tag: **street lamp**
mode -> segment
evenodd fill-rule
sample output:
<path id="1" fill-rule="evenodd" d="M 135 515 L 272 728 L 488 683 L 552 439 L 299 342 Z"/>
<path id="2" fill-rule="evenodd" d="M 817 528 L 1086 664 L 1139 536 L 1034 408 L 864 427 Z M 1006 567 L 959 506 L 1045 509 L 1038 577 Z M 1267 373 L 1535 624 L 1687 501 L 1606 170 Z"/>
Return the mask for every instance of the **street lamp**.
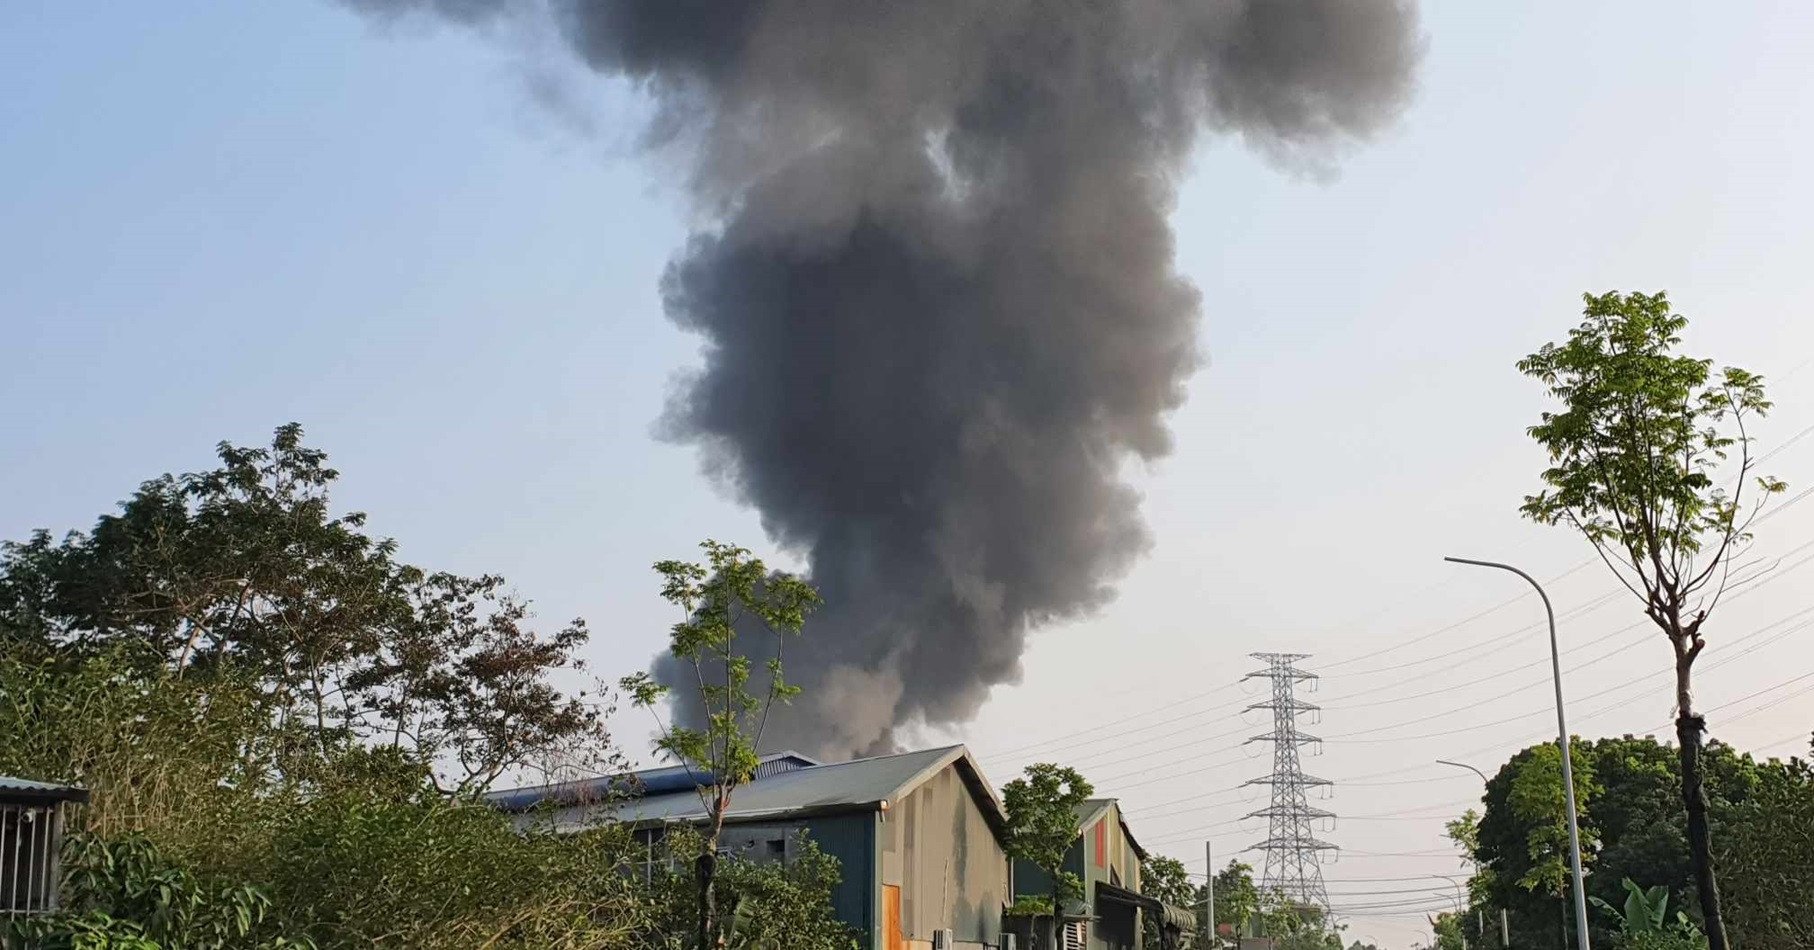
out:
<path id="1" fill-rule="evenodd" d="M 1464 763 L 1447 760 L 1436 760 L 1436 764 L 1440 764 L 1465 769 L 1474 773 L 1481 778 L 1483 784 L 1491 784 L 1485 773 L 1476 767 Z M 1507 908 L 1500 907 L 1501 939 L 1502 945 L 1509 947 L 1509 926 Z M 1477 912 L 1477 935 L 1484 943 L 1484 919 Z M 1478 868 L 1477 862 L 1470 856 L 1468 860 Z"/>
<path id="2" fill-rule="evenodd" d="M 1455 917 L 1462 944 L 1461 950 L 1467 950 L 1468 946 L 1465 934 L 1465 919 L 1464 915 L 1467 901 L 1464 895 L 1464 888 L 1461 882 L 1452 876 L 1437 874 L 1433 874 L 1429 877 L 1445 880 L 1451 883 L 1456 889 L 1456 910 Z"/>
<path id="3" fill-rule="evenodd" d="M 1483 783 L 1487 783 L 1490 781 L 1486 775 L 1476 767 L 1462 763 L 1445 760 L 1436 760 L 1436 764 L 1441 764 L 1465 769 L 1472 771 L 1480 777 Z"/>
<path id="4" fill-rule="evenodd" d="M 1558 744 L 1561 753 L 1562 771 L 1570 844 L 1570 863 L 1573 883 L 1577 944 L 1578 950 L 1590 950 L 1584 885 L 1579 838 L 1577 804 L 1572 778 L 1572 745 L 1565 718 L 1558 644 L 1553 606 L 1541 585 L 1526 572 L 1506 564 L 1452 557 L 1445 557 L 1450 562 L 1498 569 L 1517 574 L 1536 589 L 1544 605 L 1548 622 L 1559 737 Z"/>
<path id="5" fill-rule="evenodd" d="M 1466 906 L 1465 889 L 1464 885 L 1456 878 L 1451 876 L 1438 874 L 1431 874 L 1430 877 L 1444 880 L 1449 882 L 1455 887 L 1456 893 L 1457 908 L 1458 912 L 1464 910 Z"/>

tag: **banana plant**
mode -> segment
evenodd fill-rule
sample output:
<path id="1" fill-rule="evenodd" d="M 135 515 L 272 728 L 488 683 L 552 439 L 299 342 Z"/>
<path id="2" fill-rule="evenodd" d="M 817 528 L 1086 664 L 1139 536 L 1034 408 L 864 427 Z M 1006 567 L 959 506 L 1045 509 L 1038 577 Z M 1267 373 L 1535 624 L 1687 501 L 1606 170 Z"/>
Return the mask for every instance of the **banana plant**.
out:
<path id="1" fill-rule="evenodd" d="M 1619 908 L 1599 898 L 1592 898 L 1593 903 L 1619 923 L 1618 946 L 1627 950 L 1693 950 L 1707 946 L 1706 937 L 1686 914 L 1678 910 L 1672 922 L 1668 915 L 1669 895 L 1667 888 L 1662 886 L 1644 888 L 1625 878 L 1622 883 L 1627 893 L 1623 908 Z"/>

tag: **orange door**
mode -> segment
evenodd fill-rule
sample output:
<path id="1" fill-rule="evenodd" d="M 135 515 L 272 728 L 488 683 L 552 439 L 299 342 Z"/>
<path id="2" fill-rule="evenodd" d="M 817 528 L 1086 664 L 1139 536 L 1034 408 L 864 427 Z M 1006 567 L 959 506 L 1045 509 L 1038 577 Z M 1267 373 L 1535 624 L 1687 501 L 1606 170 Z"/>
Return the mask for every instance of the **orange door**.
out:
<path id="1" fill-rule="evenodd" d="M 883 885 L 883 918 L 884 946 L 885 950 L 903 950 L 904 946 L 901 923 L 901 899 L 899 885 Z"/>

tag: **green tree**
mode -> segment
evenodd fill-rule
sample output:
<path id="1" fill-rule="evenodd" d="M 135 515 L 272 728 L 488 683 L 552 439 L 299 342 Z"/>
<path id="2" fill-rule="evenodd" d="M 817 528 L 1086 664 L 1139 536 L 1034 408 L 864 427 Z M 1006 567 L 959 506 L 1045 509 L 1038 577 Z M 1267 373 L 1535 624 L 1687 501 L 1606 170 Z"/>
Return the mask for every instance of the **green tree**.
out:
<path id="1" fill-rule="evenodd" d="M 734 856 L 726 858 L 718 873 L 721 903 L 726 909 L 722 937 L 728 950 L 855 950 L 858 936 L 834 914 L 831 900 L 842 874 L 837 860 L 820 849 L 803 831 L 794 838 L 787 862 L 756 861 Z M 690 870 L 663 870 L 656 873 L 650 891 L 655 917 L 635 945 L 641 950 L 684 950 L 694 944 L 695 886 Z M 673 858 L 668 868 L 686 869 L 699 847 L 699 833 L 682 827 L 665 837 L 660 848 Z"/>
<path id="2" fill-rule="evenodd" d="M 1431 918 L 1434 939 L 1430 946 L 1431 950 L 1462 950 L 1466 945 L 1463 916 L 1454 912 L 1442 912 Z"/>
<path id="3" fill-rule="evenodd" d="M 1341 928 L 1329 920 L 1321 907 L 1300 903 L 1279 893 L 1262 893 L 1257 913 L 1262 933 L 1272 939 L 1274 950 L 1342 950 Z"/>
<path id="4" fill-rule="evenodd" d="M 1189 873 L 1182 862 L 1174 858 L 1161 855 L 1150 855 L 1141 862 L 1141 893 L 1160 901 L 1180 907 L 1189 907 L 1201 900 L 1200 888 L 1191 882 Z"/>
<path id="5" fill-rule="evenodd" d="M 0 649 L 65 664 L 101 655 L 150 681 L 158 676 L 254 693 L 257 710 L 272 721 L 256 750 L 268 768 L 305 773 L 347 743 L 402 747 L 435 764 L 445 792 L 475 792 L 551 751 L 609 747 L 598 706 L 555 689 L 553 680 L 581 668 L 576 655 L 589 636 L 580 620 L 548 635 L 530 626 L 528 605 L 505 593 L 504 580 L 427 571 L 395 560 L 396 542 L 366 535 L 363 513 L 334 513 L 329 492 L 339 475 L 293 424 L 280 427 L 268 447 L 218 446 L 218 468 L 151 479 L 91 528 L 53 540 L 48 530 L 0 547 Z"/>
<path id="6" fill-rule="evenodd" d="M 0 552 L 0 773 L 79 782 L 94 792 L 90 805 L 71 811 L 68 912 L 31 921 L 35 945 L 101 947 L 356 947 L 629 949 L 647 922 L 647 898 L 622 871 L 631 850 L 625 830 L 606 826 L 572 835 L 527 829 L 475 798 L 496 777 L 555 755 L 583 767 L 614 761 L 599 704 L 557 689 L 586 633 L 582 624 L 545 636 L 530 627 L 526 605 L 503 594 L 501 580 L 432 573 L 396 561 L 394 544 L 365 535 L 360 515 L 334 513 L 327 492 L 336 476 L 295 427 L 284 427 L 268 449 L 221 448 L 217 469 L 152 480 L 88 530 L 55 539 L 44 530 Z"/>
<path id="7" fill-rule="evenodd" d="M 1725 872 L 1722 883 L 1731 938 L 1740 946 L 1772 950 L 1804 946 L 1814 918 L 1805 894 L 1814 893 L 1814 859 L 1806 845 L 1814 841 L 1814 782 L 1802 761 L 1758 763 L 1718 742 L 1711 742 L 1703 759 L 1713 820 L 1721 830 L 1717 855 Z M 1679 757 L 1673 748 L 1648 738 L 1622 737 L 1574 743 L 1582 771 L 1591 770 L 1596 790 L 1581 812 L 1595 873 L 1586 878 L 1590 901 L 1620 906 L 1627 897 L 1620 883 L 1627 878 L 1645 888 L 1662 887 L 1695 913 L 1694 878 L 1680 798 Z M 1545 852 L 1540 842 L 1557 838 L 1555 806 L 1515 812 L 1508 793 L 1542 749 L 1544 777 L 1524 781 L 1557 789 L 1555 745 L 1547 743 L 1518 753 L 1490 781 L 1471 856 L 1479 871 L 1470 883 L 1476 907 L 1509 909 L 1513 946 L 1555 945 L 1565 905 L 1557 896 L 1519 886 Z M 1618 922 L 1603 914 L 1592 914 L 1593 943 L 1610 947 L 1618 936 Z"/>
<path id="8" fill-rule="evenodd" d="M 1726 911 L 1734 936 L 1748 950 L 1787 950 L 1814 946 L 1814 768 L 1807 760 L 1795 758 L 1785 762 L 1773 761 L 1757 766 L 1758 784 L 1750 798 L 1717 812 L 1723 832 L 1717 853 L 1724 873 Z"/>
<path id="9" fill-rule="evenodd" d="M 521 827 L 497 810 L 449 800 L 413 774 L 419 772 L 381 752 L 378 759 L 341 763 L 330 787 L 312 795 L 287 795 L 244 811 L 256 835 L 242 835 L 238 853 L 219 856 L 212 863 L 235 879 L 258 883 L 292 930 L 307 933 L 323 948 L 391 946 L 446 950 L 486 946 L 497 948 L 632 948 L 648 918 L 647 896 L 626 863 L 639 853 L 626 828 L 608 824 L 566 833 L 541 825 Z"/>
<path id="10" fill-rule="evenodd" d="M 287 932 L 271 915 L 273 903 L 268 894 L 255 887 L 203 878 L 169 860 L 152 842 L 134 835 L 111 842 L 83 835 L 71 838 L 66 849 L 66 904 L 59 913 L 41 917 L 9 916 L 0 921 L 0 944 L 48 950 L 159 950 L 163 947 L 181 947 L 199 950 L 274 950 L 314 948 L 312 939 Z"/>
<path id="11" fill-rule="evenodd" d="M 1009 857 L 1025 861 L 1046 873 L 1051 881 L 1051 942 L 1055 950 L 1064 899 L 1081 894 L 1081 882 L 1064 868 L 1065 857 L 1081 832 L 1078 811 L 1094 792 L 1093 786 L 1076 770 L 1049 763 L 1036 763 L 1025 768 L 1023 776 L 1008 783 L 1002 791 L 1007 823 L 1006 847 Z"/>
<path id="12" fill-rule="evenodd" d="M 1540 523 L 1569 525 L 1584 535 L 1611 571 L 1643 604 L 1645 613 L 1670 641 L 1675 661 L 1675 700 L 1684 807 L 1701 911 L 1712 950 L 1729 950 L 1714 867 L 1707 799 L 1700 760 L 1706 723 L 1693 707 L 1692 668 L 1705 646 L 1704 625 L 1729 584 L 1732 555 L 1745 544 L 1764 499 L 1785 489 L 1783 481 L 1757 475 L 1746 421 L 1769 411 L 1761 376 L 1731 366 L 1714 373 L 1710 361 L 1677 354 L 1687 319 L 1673 312 L 1665 293 L 1585 295 L 1584 320 L 1562 344 L 1547 344 L 1518 364 L 1519 371 L 1540 381 L 1563 409 L 1545 413 L 1529 433 L 1548 453 L 1551 465 L 1542 475 L 1546 488 L 1524 499 L 1523 514 Z"/>
<path id="13" fill-rule="evenodd" d="M 1201 909 L 1203 899 L 1202 888 L 1192 882 L 1189 873 L 1181 861 L 1162 855 L 1149 855 L 1142 860 L 1140 881 L 1141 893 L 1168 905 L 1197 911 L 1200 932 L 1203 924 Z M 1148 947 L 1157 948 L 1162 947 L 1162 921 L 1159 915 L 1149 913 L 1143 918 Z"/>
<path id="14" fill-rule="evenodd" d="M 1510 909 L 1514 926 L 1512 946 L 1566 945 L 1570 917 L 1567 818 L 1562 786 L 1560 752 L 1556 743 L 1543 743 L 1518 752 L 1487 785 L 1486 806 L 1475 831 L 1477 845 L 1471 856 L 1489 878 L 1470 882 L 1470 894 L 1485 890 L 1490 897 L 1483 904 Z M 1589 743 L 1571 742 L 1584 864 L 1592 865 L 1601 840 L 1594 818 L 1594 808 L 1601 798 L 1595 758 Z"/>
<path id="15" fill-rule="evenodd" d="M 1219 925 L 1228 924 L 1237 936 L 1247 931 L 1260 910 L 1260 894 L 1252 876 L 1253 868 L 1244 862 L 1232 860 L 1215 876 L 1214 898 L 1215 918 Z"/>
<path id="16" fill-rule="evenodd" d="M 656 749 L 672 760 L 695 768 L 707 821 L 694 865 L 698 900 L 697 935 L 699 950 L 711 950 L 719 924 L 715 898 L 718 841 L 736 789 L 754 778 L 766 721 L 775 704 L 789 702 L 800 690 L 784 680 L 782 645 L 788 637 L 799 635 L 807 616 L 821 601 L 809 583 L 783 572 L 772 572 L 746 549 L 709 539 L 701 544 L 706 556 L 703 564 L 669 559 L 654 565 L 663 582 L 662 597 L 681 610 L 682 617 L 670 631 L 670 654 L 693 671 L 702 719 L 700 726 L 662 722 Z M 739 628 L 759 627 L 775 637 L 774 651 L 766 660 L 762 686 L 751 686 L 753 659 L 744 649 Z M 654 711 L 670 690 L 645 672 L 623 678 L 621 686 L 637 705 Z"/>
<path id="17" fill-rule="evenodd" d="M 1517 880 L 1519 887 L 1563 896 L 1568 891 L 1570 871 L 1570 841 L 1560 747 L 1546 744 L 1531 748 L 1529 756 L 1514 776 L 1506 799 L 1513 813 L 1527 829 L 1528 867 Z M 1592 759 L 1570 745 L 1576 804 L 1583 809 L 1590 807 L 1601 788 L 1596 782 Z M 1591 824 L 1580 829 L 1582 865 L 1590 865 L 1597 840 Z"/>

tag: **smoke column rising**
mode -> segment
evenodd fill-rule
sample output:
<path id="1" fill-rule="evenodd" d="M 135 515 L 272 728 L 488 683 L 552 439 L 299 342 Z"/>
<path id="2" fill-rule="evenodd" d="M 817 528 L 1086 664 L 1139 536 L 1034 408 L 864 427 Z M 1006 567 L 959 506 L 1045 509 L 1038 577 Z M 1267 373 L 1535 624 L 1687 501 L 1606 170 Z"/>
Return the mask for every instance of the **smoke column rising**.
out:
<path id="1" fill-rule="evenodd" d="M 1148 540 L 1135 493 L 1117 474 L 1128 457 L 1155 458 L 1169 451 L 1167 420 L 1197 363 L 1198 293 L 1175 273 L 1169 215 L 1189 149 L 1204 130 L 1234 133 L 1278 163 L 1311 167 L 1392 120 L 1408 99 L 1420 47 L 1412 0 L 346 0 L 379 17 L 423 11 L 480 27 L 503 19 L 553 30 L 589 69 L 637 81 L 659 106 L 651 141 L 691 156 L 688 183 L 708 221 L 673 261 L 662 285 L 669 318 L 705 340 L 705 363 L 673 397 L 663 427 L 671 437 L 700 445 L 710 474 L 757 509 L 774 540 L 804 553 L 827 602 L 787 661 L 805 696 L 770 725 L 769 744 L 837 756 L 890 750 L 897 726 L 967 721 L 995 685 L 1016 680 L 1028 630 L 1099 608 Z"/>

